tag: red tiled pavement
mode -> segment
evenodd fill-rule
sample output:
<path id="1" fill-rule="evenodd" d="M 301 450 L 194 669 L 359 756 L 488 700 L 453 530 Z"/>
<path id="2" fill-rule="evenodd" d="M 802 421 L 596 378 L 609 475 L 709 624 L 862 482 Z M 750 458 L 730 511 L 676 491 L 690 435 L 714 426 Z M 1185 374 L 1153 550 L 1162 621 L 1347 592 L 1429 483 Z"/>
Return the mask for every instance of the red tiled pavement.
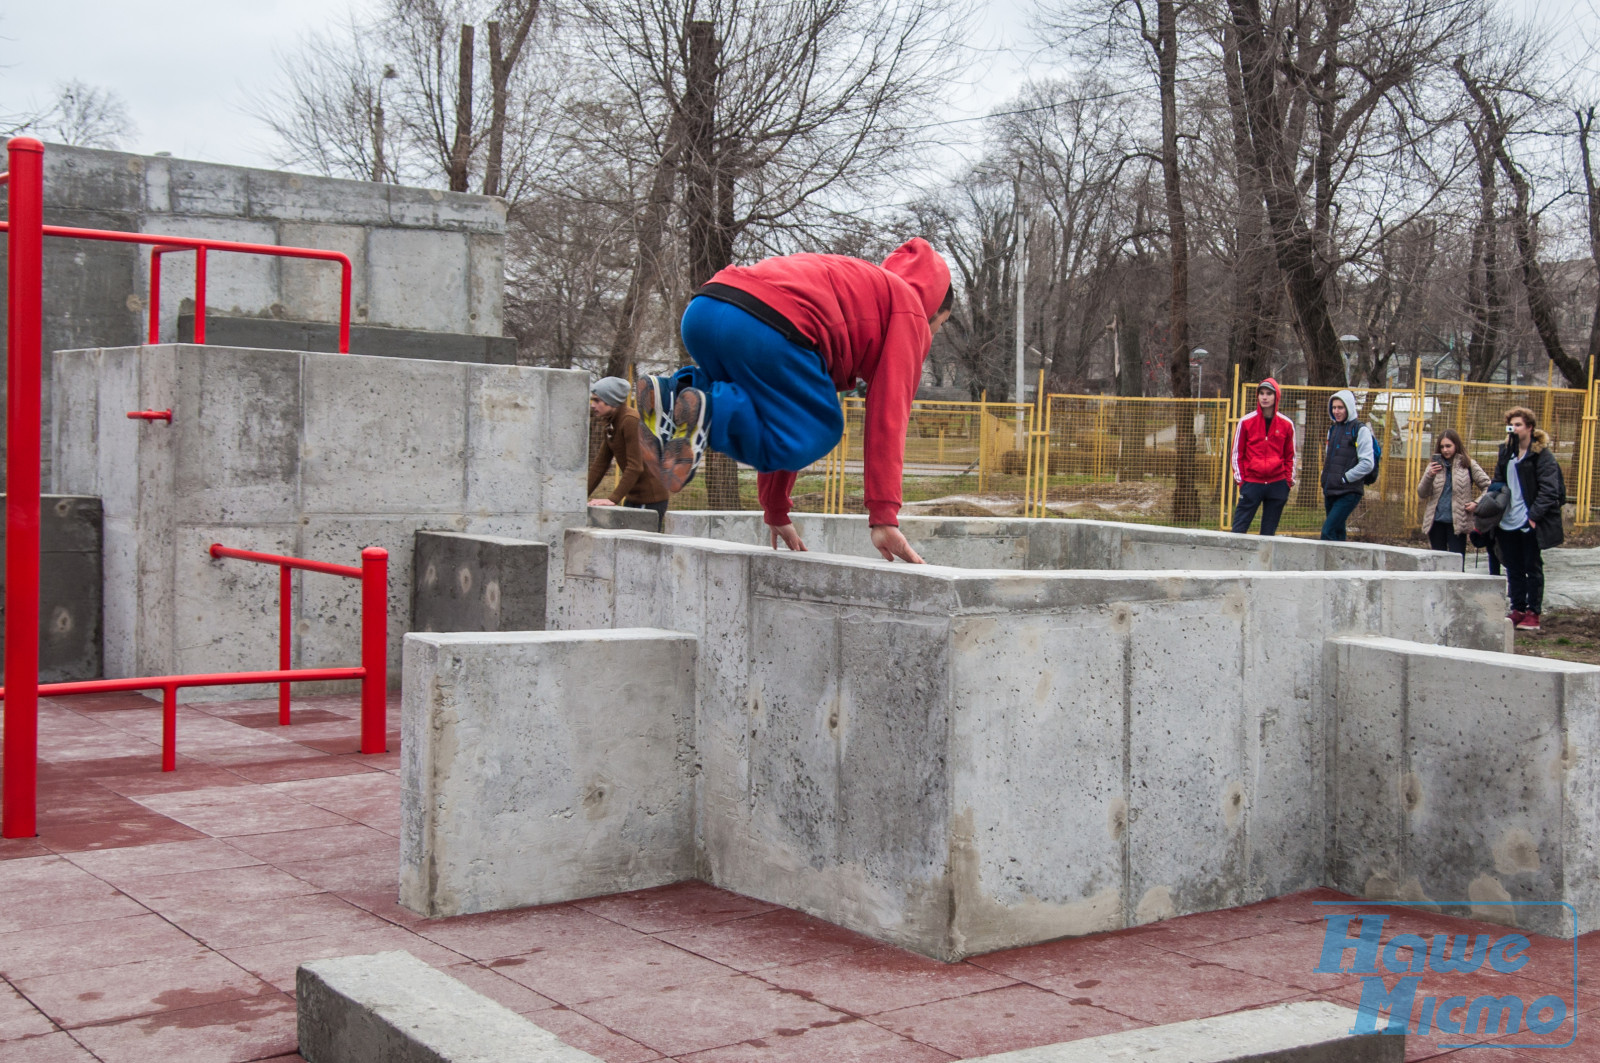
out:
<path id="1" fill-rule="evenodd" d="M 399 818 L 398 736 L 386 755 L 355 755 L 356 698 L 305 698 L 288 730 L 261 701 L 187 705 L 181 709 L 179 771 L 157 772 L 158 706 L 135 694 L 42 701 L 39 838 L 0 841 L 0 1062 L 295 1063 L 293 978 L 298 963 L 322 957 L 405 949 L 608 1063 L 934 1063 L 1300 999 L 1359 1000 L 1358 976 L 1316 974 L 1326 911 L 1381 911 L 1392 916 L 1385 933 L 1501 934 L 1502 928 L 1420 912 L 1363 906 L 1331 891 L 1311 890 L 1252 906 L 942 964 L 794 912 L 695 882 L 533 909 L 427 920 L 396 904 Z M 1600 1058 L 1600 933 L 1579 941 L 1578 1043 L 1570 1048 L 1486 1047 L 1440 1050 L 1438 1037 L 1408 1039 L 1408 1059 L 1462 1063 L 1553 1063 Z M 1535 937 L 1525 970 L 1494 980 L 1533 995 L 1571 989 L 1571 943 Z M 1488 990 L 1485 976 L 1430 977 L 1433 989 Z"/>

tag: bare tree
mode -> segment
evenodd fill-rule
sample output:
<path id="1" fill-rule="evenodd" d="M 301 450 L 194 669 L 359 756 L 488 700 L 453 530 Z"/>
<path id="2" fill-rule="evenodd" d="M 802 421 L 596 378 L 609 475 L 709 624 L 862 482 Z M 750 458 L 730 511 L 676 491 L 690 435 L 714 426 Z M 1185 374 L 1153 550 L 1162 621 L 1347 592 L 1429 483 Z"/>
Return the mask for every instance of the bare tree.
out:
<path id="1" fill-rule="evenodd" d="M 73 79 L 58 84 L 53 102 L 43 115 L 29 124 L 51 139 L 66 145 L 96 148 L 119 148 L 137 132 L 124 101 L 114 91 L 90 85 L 80 80 Z"/>

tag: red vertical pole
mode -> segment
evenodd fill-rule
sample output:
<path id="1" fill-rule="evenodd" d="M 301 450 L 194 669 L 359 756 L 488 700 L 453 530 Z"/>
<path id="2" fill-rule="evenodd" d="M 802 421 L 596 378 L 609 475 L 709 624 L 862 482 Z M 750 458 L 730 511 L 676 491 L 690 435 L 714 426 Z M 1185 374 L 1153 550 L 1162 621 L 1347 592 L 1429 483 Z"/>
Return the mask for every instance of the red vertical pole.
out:
<path id="1" fill-rule="evenodd" d="M 9 839 L 36 835 L 37 730 L 40 545 L 43 145 L 35 138 L 19 137 L 9 140 L 8 345 L 6 544 L 3 795 L 0 834 Z"/>
<path id="2" fill-rule="evenodd" d="M 383 548 L 369 547 L 362 551 L 361 657 L 365 674 L 362 681 L 361 751 L 365 755 L 386 752 L 386 724 L 387 581 L 388 553 Z"/>
<path id="3" fill-rule="evenodd" d="M 196 251 L 196 270 L 195 285 L 193 343 L 200 345 L 205 344 L 206 282 L 207 264 L 205 247 L 198 247 Z"/>
<path id="4" fill-rule="evenodd" d="M 292 570 L 287 566 L 280 566 L 280 628 L 279 669 L 285 671 L 291 669 L 292 599 Z M 284 682 L 279 684 L 279 725 L 285 726 L 290 724 L 290 683 Z"/>
<path id="5" fill-rule="evenodd" d="M 348 258 L 340 261 L 341 269 L 341 300 L 338 342 L 338 353 L 349 354 L 352 286 L 352 268 Z"/>
<path id="6" fill-rule="evenodd" d="M 159 322 L 161 261 L 163 251 L 160 247 L 151 249 L 150 288 L 148 303 L 149 322 L 148 333 L 148 344 L 153 345 L 158 344 L 160 340 Z"/>
<path id="7" fill-rule="evenodd" d="M 163 689 L 163 703 L 162 716 L 163 722 L 162 745 L 162 772 L 175 772 L 176 718 L 176 686 L 168 683 Z"/>

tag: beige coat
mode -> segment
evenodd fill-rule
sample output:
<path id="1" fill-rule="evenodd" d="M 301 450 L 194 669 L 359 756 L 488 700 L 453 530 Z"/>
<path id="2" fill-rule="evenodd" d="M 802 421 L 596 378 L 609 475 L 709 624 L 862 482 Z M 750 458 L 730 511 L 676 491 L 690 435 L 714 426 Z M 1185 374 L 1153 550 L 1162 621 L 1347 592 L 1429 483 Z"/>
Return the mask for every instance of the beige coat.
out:
<path id="1" fill-rule="evenodd" d="M 1452 491 L 1452 523 L 1457 534 L 1464 534 L 1474 527 L 1473 520 L 1465 509 L 1466 505 L 1475 500 L 1478 493 L 1490 483 L 1490 477 L 1475 460 L 1459 454 L 1448 471 L 1453 476 Z M 1418 495 L 1423 500 L 1421 529 L 1425 535 L 1434 523 L 1436 504 L 1443 486 L 1442 478 L 1446 470 L 1435 469 L 1431 455 L 1417 488 Z"/>

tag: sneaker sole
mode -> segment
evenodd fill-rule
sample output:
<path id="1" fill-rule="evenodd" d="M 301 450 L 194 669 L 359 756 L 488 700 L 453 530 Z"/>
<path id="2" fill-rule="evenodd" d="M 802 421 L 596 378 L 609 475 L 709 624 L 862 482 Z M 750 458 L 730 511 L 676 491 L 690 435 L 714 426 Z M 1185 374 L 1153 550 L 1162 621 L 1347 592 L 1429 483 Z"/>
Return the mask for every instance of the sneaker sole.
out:
<path id="1" fill-rule="evenodd" d="M 705 401 L 699 389 L 685 388 L 676 397 L 672 414 L 674 428 L 672 438 L 661 449 L 661 475 L 663 486 L 671 493 L 678 493 L 692 480 L 703 458 L 706 433 L 704 427 Z"/>
<path id="2" fill-rule="evenodd" d="M 660 377 L 647 375 L 639 378 L 635 385 L 636 406 L 640 417 L 641 435 L 656 440 L 655 450 L 659 452 L 661 448 L 672 436 L 674 427 L 671 418 L 665 414 L 662 399 Z"/>

